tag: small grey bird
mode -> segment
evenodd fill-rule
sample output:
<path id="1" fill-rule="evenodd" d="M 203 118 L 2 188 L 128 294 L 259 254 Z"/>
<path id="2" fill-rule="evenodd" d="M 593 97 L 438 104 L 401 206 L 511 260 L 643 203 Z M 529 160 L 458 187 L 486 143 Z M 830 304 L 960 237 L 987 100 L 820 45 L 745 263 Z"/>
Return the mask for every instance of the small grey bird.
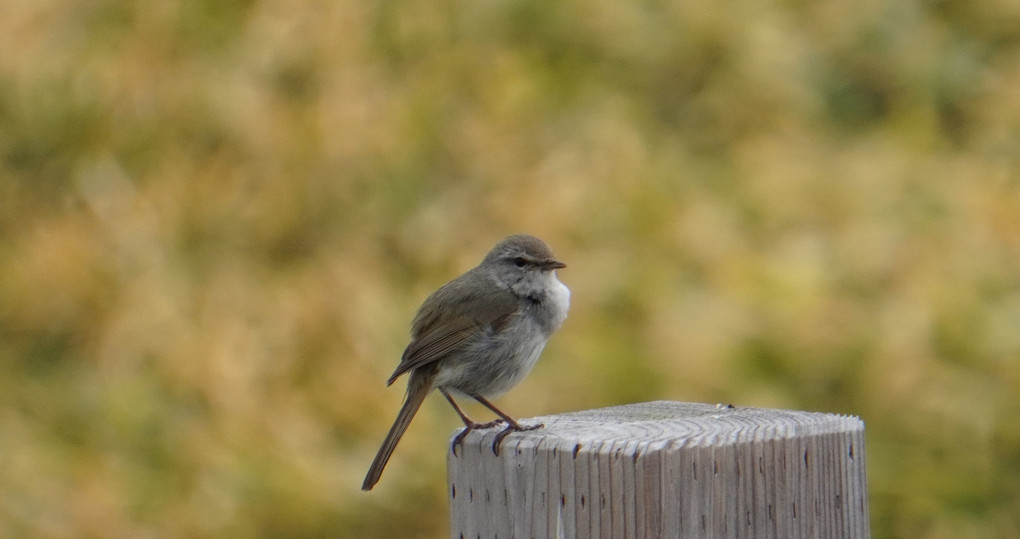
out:
<path id="1" fill-rule="evenodd" d="M 437 388 L 456 410 L 466 427 L 453 442 L 454 451 L 470 430 L 489 428 L 505 422 L 507 427 L 496 436 L 492 449 L 497 453 L 502 439 L 511 432 L 537 429 L 543 425 L 523 426 L 489 402 L 518 384 L 532 369 L 551 334 L 561 326 L 568 313 L 570 292 L 556 277 L 555 270 L 567 267 L 555 258 L 546 244 L 536 237 L 521 234 L 508 237 L 496 245 L 479 265 L 440 288 L 425 300 L 412 322 L 412 339 L 387 385 L 391 384 L 404 373 L 409 373 L 408 388 L 403 406 L 377 454 L 363 482 L 362 490 L 371 490 L 378 481 L 399 440 L 427 395 Z M 453 395 L 474 398 L 501 418 L 483 425 L 468 417 L 455 402 Z"/>

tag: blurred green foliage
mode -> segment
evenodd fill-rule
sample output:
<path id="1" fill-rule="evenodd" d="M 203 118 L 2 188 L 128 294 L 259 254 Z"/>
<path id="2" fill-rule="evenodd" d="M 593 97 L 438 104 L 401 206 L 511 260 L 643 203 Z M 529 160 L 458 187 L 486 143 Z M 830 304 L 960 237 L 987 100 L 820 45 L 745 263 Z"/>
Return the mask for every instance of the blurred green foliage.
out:
<path id="1" fill-rule="evenodd" d="M 0 379 L 0 537 L 244 536 L 439 537 L 446 535 L 445 449 L 458 419 L 438 397 L 426 403 L 374 493 L 359 492 L 361 478 L 400 402 L 402 390 L 382 385 L 399 358 L 414 309 L 432 289 L 476 263 L 495 240 L 518 231 L 540 235 L 569 266 L 560 276 L 573 289 L 573 312 L 531 377 L 500 402 L 520 417 L 664 398 L 859 414 L 867 423 L 872 522 L 876 537 L 1006 537 L 1020 533 L 1020 68 L 1020 5 L 1011 0 L 774 2 L 472 0 L 349 2 L 41 2 L 0 3 Z"/>

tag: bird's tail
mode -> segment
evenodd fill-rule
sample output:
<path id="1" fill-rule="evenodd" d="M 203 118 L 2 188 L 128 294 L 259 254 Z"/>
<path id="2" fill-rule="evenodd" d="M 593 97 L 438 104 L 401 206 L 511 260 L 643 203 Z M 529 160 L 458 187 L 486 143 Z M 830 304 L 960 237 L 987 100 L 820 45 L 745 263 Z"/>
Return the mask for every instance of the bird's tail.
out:
<path id="1" fill-rule="evenodd" d="M 378 481 L 397 444 L 409 425 L 419 408 L 431 389 L 434 372 L 430 373 L 422 369 L 417 369 L 411 372 L 406 398 L 403 405 L 398 414 L 396 419 L 378 452 L 363 482 L 362 489 L 366 491 L 371 490 Z"/>

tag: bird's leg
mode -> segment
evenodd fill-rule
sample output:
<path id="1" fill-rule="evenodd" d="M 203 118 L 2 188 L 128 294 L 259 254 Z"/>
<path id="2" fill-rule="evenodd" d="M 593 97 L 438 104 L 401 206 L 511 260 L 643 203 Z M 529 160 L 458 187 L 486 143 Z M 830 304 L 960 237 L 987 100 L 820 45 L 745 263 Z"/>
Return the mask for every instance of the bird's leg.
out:
<path id="1" fill-rule="evenodd" d="M 495 439 L 492 446 L 494 454 L 499 456 L 499 448 L 504 438 L 513 432 L 527 431 L 534 430 L 544 427 L 543 423 L 529 426 L 523 426 L 507 414 L 496 407 L 486 399 L 478 395 L 470 395 L 476 400 L 491 410 L 499 416 L 507 423 L 506 428 L 496 435 Z"/>
<path id="2" fill-rule="evenodd" d="M 450 394 L 444 388 L 438 388 L 441 392 L 454 408 L 466 426 L 454 439 L 451 445 L 451 449 L 456 456 L 457 446 L 462 444 L 463 440 L 470 431 L 477 429 L 485 429 L 493 427 L 502 423 L 505 419 L 499 419 L 486 423 L 477 423 L 468 417 L 457 404 Z"/>
<path id="3" fill-rule="evenodd" d="M 452 396 L 444 389 L 440 388 L 440 390 L 454 408 L 467 428 L 474 429 L 486 429 L 501 424 L 505 419 L 499 419 L 486 423 L 478 423 L 469 418 L 456 403 Z"/>

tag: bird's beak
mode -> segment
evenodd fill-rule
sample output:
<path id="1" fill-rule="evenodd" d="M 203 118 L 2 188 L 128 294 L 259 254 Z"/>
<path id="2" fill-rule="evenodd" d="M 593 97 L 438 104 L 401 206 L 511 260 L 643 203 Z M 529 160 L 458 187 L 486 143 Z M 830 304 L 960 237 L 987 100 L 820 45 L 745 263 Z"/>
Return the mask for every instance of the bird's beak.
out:
<path id="1" fill-rule="evenodd" d="M 542 268 L 548 270 L 561 269 L 566 267 L 566 264 L 556 260 L 552 259 L 542 262 Z"/>

